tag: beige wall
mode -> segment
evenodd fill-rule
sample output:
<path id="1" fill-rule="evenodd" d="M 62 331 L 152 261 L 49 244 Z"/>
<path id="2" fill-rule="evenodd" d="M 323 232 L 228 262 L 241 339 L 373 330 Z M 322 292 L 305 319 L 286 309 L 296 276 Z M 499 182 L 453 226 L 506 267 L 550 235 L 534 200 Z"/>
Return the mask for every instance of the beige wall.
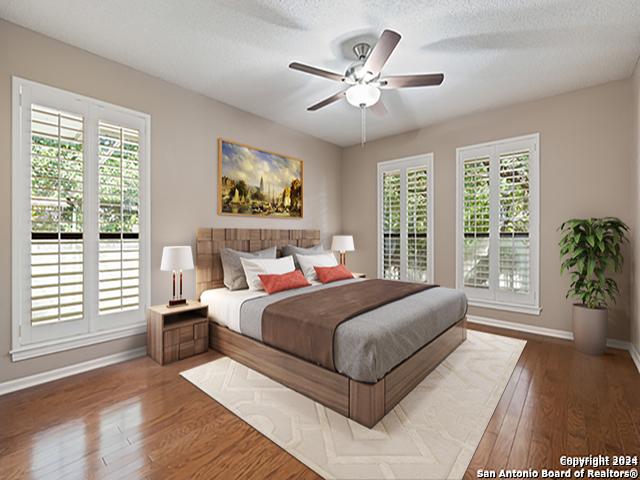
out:
<path id="1" fill-rule="evenodd" d="M 541 293 L 542 315 L 534 316 L 485 309 L 471 308 L 470 313 L 493 318 L 563 330 L 571 330 L 571 300 L 564 300 L 569 280 L 559 275 L 558 240 L 557 226 L 570 217 L 618 216 L 625 221 L 631 221 L 630 167 L 632 152 L 632 134 L 631 81 L 625 80 L 532 102 L 466 116 L 434 126 L 368 143 L 365 147 L 355 146 L 344 150 L 342 166 L 342 225 L 345 233 L 354 233 L 357 251 L 349 255 L 348 262 L 352 269 L 374 275 L 376 270 L 376 162 L 430 152 L 434 153 L 435 191 L 435 281 L 444 286 L 455 286 L 455 151 L 457 147 L 539 132 L 541 149 L 540 161 L 541 209 L 540 215 Z M 627 260 L 623 274 L 618 276 L 621 295 L 610 316 L 610 338 L 629 339 L 629 292 L 630 264 Z"/>
<path id="2" fill-rule="evenodd" d="M 633 110 L 633 155 L 631 181 L 631 200 L 632 220 L 634 228 L 634 234 L 632 242 L 633 256 L 634 260 L 633 264 L 631 284 L 631 308 L 630 339 L 637 352 L 640 352 L 640 235 L 636 234 L 640 226 L 640 64 L 638 64 L 632 78 L 633 98 L 632 106 Z"/>
<path id="3" fill-rule="evenodd" d="M 11 363 L 9 356 L 11 329 L 10 315 L 11 303 L 10 272 L 11 176 L 10 136 L 11 130 L 11 75 L 15 75 L 151 114 L 151 171 L 152 303 L 160 303 L 169 297 L 170 278 L 159 270 L 162 246 L 174 244 L 194 244 L 195 231 L 198 226 L 273 228 L 319 228 L 326 238 L 340 230 L 341 222 L 339 176 L 341 150 L 336 146 L 295 131 L 78 49 L 0 20 L 0 340 L 0 382 L 144 345 L 144 337 L 140 336 L 19 362 Z M 216 216 L 217 137 L 221 136 L 304 159 L 305 216 L 303 220 L 234 219 Z M 186 278 L 186 293 L 191 297 L 194 292 L 194 279 L 191 273 Z"/>

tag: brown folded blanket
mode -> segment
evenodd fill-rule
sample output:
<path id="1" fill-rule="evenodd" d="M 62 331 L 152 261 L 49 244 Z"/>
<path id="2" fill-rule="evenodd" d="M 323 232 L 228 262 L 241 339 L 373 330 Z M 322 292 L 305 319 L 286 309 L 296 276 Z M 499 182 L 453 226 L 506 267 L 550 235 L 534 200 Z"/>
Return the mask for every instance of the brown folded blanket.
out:
<path id="1" fill-rule="evenodd" d="M 372 279 L 329 288 L 280 300 L 266 307 L 262 317 L 262 339 L 265 343 L 331 370 L 335 370 L 333 354 L 334 334 L 338 326 L 345 321 L 371 310 L 419 292 L 437 286 L 428 284 Z"/>

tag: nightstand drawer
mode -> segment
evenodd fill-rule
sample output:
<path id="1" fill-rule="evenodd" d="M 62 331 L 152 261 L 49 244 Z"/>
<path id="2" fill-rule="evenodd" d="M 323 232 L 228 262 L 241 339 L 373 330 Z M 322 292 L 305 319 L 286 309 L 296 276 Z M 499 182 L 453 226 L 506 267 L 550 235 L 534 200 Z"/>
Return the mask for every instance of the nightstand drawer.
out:
<path id="1" fill-rule="evenodd" d="M 179 344 L 179 358 L 182 359 L 189 357 L 195 354 L 195 342 L 196 341 L 193 340 Z"/>
<path id="2" fill-rule="evenodd" d="M 163 363 L 165 364 L 173 362 L 179 360 L 179 344 L 169 346 L 165 346 L 163 353 Z"/>
<path id="3" fill-rule="evenodd" d="M 164 338 L 164 345 L 165 347 L 170 346 L 177 346 L 180 342 L 180 338 L 178 329 L 170 329 L 172 330 L 167 330 L 163 332 Z"/>
<path id="4" fill-rule="evenodd" d="M 179 330 L 179 343 L 181 344 L 185 342 L 187 342 L 194 339 L 194 326 L 192 325 L 186 325 L 188 326 L 180 327 Z"/>
<path id="5" fill-rule="evenodd" d="M 206 338 L 199 338 L 195 340 L 195 354 L 203 353 L 203 352 L 207 351 L 208 347 L 208 339 Z"/>
<path id="6" fill-rule="evenodd" d="M 208 325 L 205 321 L 205 323 L 202 323 L 194 325 L 194 338 L 197 339 L 203 338 L 207 338 L 208 334 Z"/>

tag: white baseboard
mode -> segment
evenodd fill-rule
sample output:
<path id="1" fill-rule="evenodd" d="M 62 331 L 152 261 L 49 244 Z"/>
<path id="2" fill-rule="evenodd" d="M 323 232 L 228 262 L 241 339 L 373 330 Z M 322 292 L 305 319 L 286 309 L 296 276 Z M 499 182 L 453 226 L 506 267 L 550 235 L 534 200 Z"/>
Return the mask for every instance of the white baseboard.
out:
<path id="1" fill-rule="evenodd" d="M 0 383 L 0 395 L 6 394 L 59 379 L 121 362 L 146 355 L 146 346 L 102 357 L 76 364 L 36 374 L 21 378 Z"/>
<path id="2" fill-rule="evenodd" d="M 551 337 L 569 340 L 573 340 L 573 332 L 548 328 L 500 320 L 491 318 L 472 315 L 467 315 L 467 320 L 472 323 L 507 329 L 528 333 Z"/>
<path id="3" fill-rule="evenodd" d="M 512 322 L 472 315 L 467 315 L 467 319 L 470 323 L 474 323 L 484 325 L 512 330 L 539 335 L 568 340 L 573 341 L 573 332 Z M 629 342 L 609 338 L 607 341 L 607 347 L 625 350 L 629 351 L 630 355 L 639 371 L 640 371 L 640 355 L 635 347 Z"/>
<path id="4" fill-rule="evenodd" d="M 629 352 L 631 356 L 631 357 L 635 364 L 638 370 L 640 371 L 640 352 L 636 346 L 632 343 L 630 343 L 629 346 Z"/>
<path id="5" fill-rule="evenodd" d="M 631 347 L 631 346 L 630 342 L 614 339 L 609 338 L 608 340 L 607 338 L 607 346 L 611 348 L 620 349 L 630 351 Z"/>

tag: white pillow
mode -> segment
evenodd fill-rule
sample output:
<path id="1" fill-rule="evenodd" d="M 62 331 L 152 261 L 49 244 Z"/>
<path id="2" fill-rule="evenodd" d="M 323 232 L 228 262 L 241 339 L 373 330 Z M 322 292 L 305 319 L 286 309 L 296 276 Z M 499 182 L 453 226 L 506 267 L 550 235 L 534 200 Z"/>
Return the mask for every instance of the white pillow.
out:
<path id="1" fill-rule="evenodd" d="M 263 274 L 282 274 L 291 272 L 295 270 L 294 261 L 292 255 L 278 259 L 256 258 L 240 258 L 245 274 L 249 290 L 264 290 L 262 283 L 258 275 Z"/>
<path id="2" fill-rule="evenodd" d="M 314 267 L 330 267 L 337 266 L 338 263 L 334 254 L 330 252 L 317 255 L 302 255 L 296 254 L 296 258 L 306 279 L 310 281 L 317 281 L 317 276 Z"/>

